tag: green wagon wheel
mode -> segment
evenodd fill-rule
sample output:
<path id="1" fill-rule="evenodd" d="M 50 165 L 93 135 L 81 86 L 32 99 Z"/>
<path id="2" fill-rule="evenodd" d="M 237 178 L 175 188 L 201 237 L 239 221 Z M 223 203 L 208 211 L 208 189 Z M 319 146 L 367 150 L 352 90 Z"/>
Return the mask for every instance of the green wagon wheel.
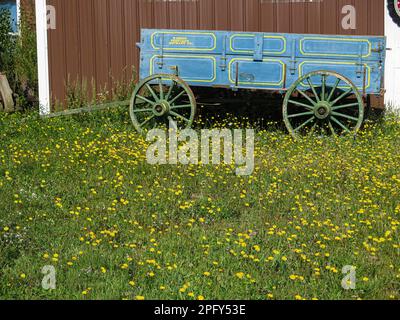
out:
<path id="1" fill-rule="evenodd" d="M 175 129 L 181 130 L 191 127 L 196 113 L 196 99 L 192 91 L 185 81 L 175 75 L 165 74 L 157 74 L 144 79 L 136 87 L 132 96 L 130 107 L 130 114 L 134 127 L 139 133 L 143 134 L 148 130 L 156 128 L 167 127 L 172 123 Z"/>
<path id="2" fill-rule="evenodd" d="M 329 71 L 316 71 L 305 75 L 296 81 L 289 89 L 286 94 L 283 105 L 283 116 L 285 124 L 289 132 L 296 138 L 302 135 L 313 133 L 339 135 L 343 133 L 357 133 L 364 121 L 364 101 L 356 86 L 347 78 L 335 72 Z"/>

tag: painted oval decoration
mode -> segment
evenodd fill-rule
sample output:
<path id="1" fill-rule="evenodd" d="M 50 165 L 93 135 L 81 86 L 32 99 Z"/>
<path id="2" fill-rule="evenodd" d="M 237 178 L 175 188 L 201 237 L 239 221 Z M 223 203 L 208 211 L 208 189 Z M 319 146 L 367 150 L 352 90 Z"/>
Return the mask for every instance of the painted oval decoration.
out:
<path id="1" fill-rule="evenodd" d="M 394 22 L 400 26 L 400 0 L 389 0 L 388 3 L 388 7 L 390 14 L 394 21 Z"/>

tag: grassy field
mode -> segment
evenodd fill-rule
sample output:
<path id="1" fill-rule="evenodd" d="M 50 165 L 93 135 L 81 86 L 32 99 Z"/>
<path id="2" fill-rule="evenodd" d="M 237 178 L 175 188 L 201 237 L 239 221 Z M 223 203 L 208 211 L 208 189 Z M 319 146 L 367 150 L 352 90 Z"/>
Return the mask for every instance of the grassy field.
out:
<path id="1" fill-rule="evenodd" d="M 232 166 L 152 166 L 146 163 L 146 142 L 134 132 L 126 112 L 116 111 L 76 117 L 42 120 L 34 116 L 0 115 L 0 299 L 379 299 L 400 299 L 400 242 L 399 238 L 400 206 L 400 119 L 390 116 L 382 122 L 367 125 L 358 138 L 312 138 L 294 142 L 287 133 L 270 125 L 256 131 L 256 169 L 251 177 L 237 177 Z M 57 288 L 49 292 L 41 287 L 43 266 L 54 266 L 56 270 Z M 356 290 L 343 290 L 342 285 L 342 268 L 348 265 L 356 267 Z M 214 121 L 214 126 L 235 127 L 237 122 L 230 117 L 220 122 Z"/>

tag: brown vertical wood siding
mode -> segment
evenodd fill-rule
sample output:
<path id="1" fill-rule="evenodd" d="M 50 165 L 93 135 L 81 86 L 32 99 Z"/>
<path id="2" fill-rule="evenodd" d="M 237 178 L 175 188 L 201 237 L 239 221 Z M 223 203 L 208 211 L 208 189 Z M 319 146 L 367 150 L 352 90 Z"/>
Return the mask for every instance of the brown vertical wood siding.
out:
<path id="1" fill-rule="evenodd" d="M 65 98 L 67 80 L 85 79 L 90 84 L 93 78 L 96 82 L 97 90 L 109 89 L 114 80 L 123 80 L 129 70 L 138 65 L 139 51 L 135 44 L 140 41 L 140 28 L 197 29 L 276 32 L 369 35 L 384 35 L 384 0 L 326 0 L 310 2 L 294 2 L 270 0 L 48 0 L 48 4 L 56 7 L 57 17 L 57 30 L 49 30 L 49 53 L 51 92 L 53 98 L 61 101 Z M 353 4 L 357 10 L 357 30 L 342 30 L 341 23 L 343 5 Z"/>

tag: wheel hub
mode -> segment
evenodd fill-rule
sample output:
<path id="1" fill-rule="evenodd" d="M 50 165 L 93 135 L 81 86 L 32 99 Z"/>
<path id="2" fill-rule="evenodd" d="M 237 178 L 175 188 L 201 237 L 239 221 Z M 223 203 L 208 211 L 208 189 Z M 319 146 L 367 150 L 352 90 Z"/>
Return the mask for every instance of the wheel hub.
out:
<path id="1" fill-rule="evenodd" d="M 165 115 L 169 113 L 170 108 L 170 104 L 166 100 L 162 100 L 160 101 L 154 105 L 153 110 L 154 115 L 160 117 Z"/>
<path id="2" fill-rule="evenodd" d="M 331 105 L 327 102 L 326 101 L 322 101 L 318 103 L 317 103 L 316 107 L 315 105 L 314 113 L 317 119 L 323 120 L 329 117 L 332 111 Z"/>

